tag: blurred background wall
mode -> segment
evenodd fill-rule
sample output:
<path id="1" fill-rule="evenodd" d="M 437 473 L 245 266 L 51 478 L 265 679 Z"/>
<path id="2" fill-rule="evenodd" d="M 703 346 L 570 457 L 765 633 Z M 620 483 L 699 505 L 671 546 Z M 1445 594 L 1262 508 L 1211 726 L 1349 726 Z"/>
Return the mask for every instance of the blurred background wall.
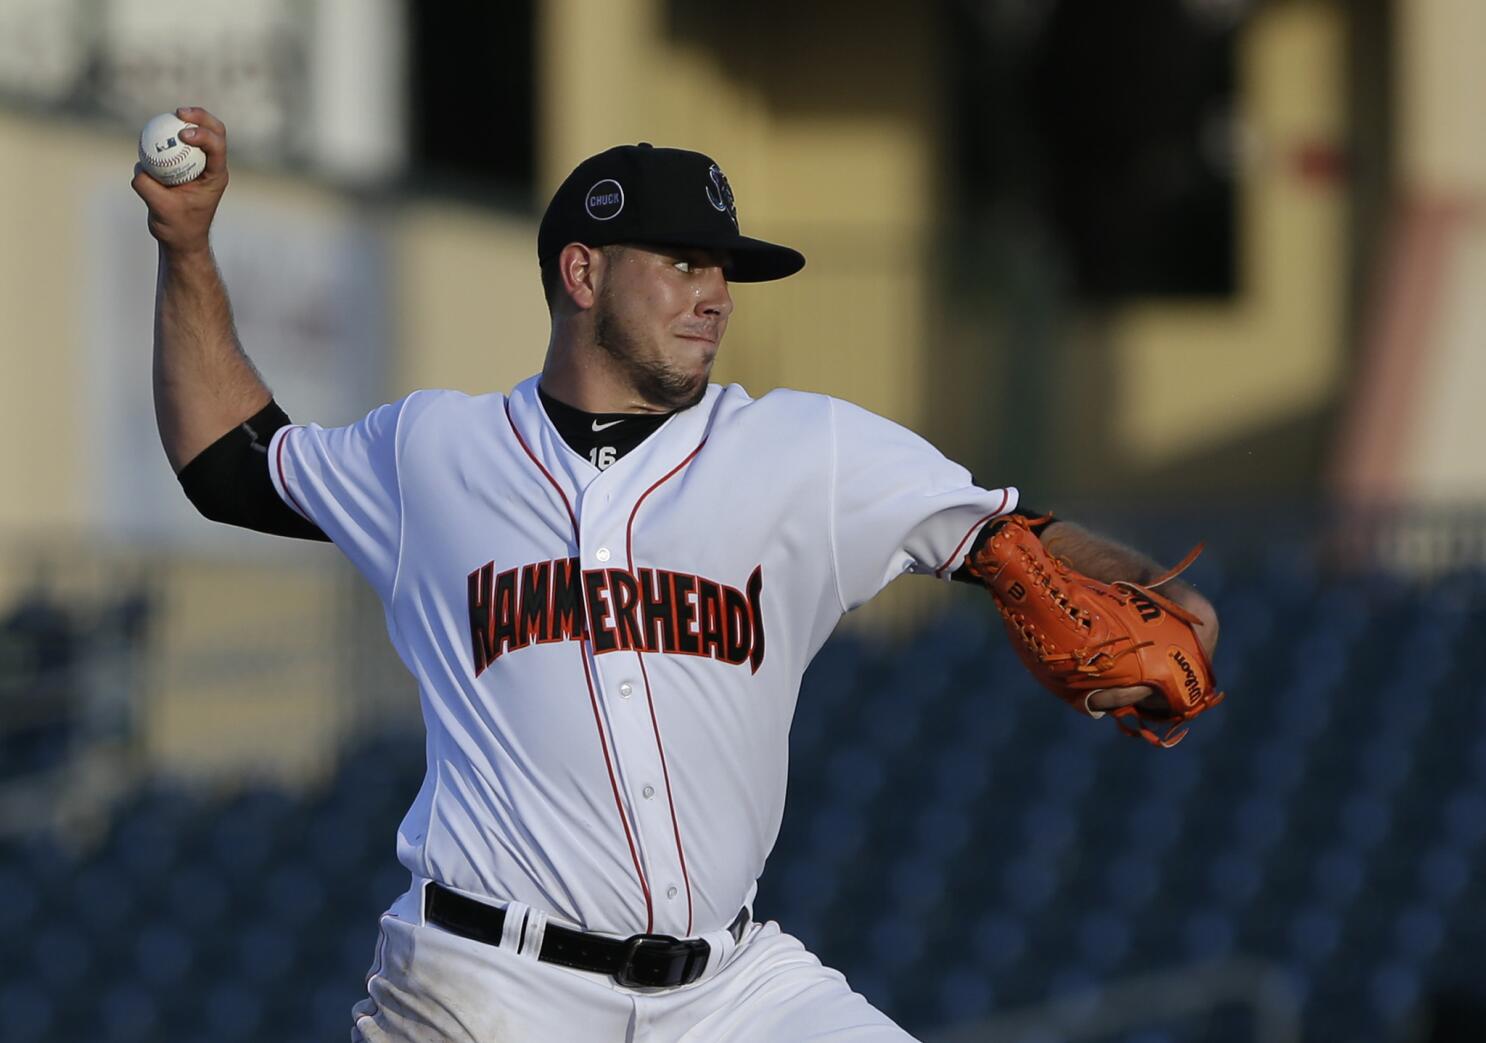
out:
<path id="1" fill-rule="evenodd" d="M 293 418 L 343 424 L 419 386 L 503 391 L 540 367 L 548 331 L 534 254 L 535 226 L 549 193 L 578 160 L 611 144 L 644 140 L 708 151 L 729 174 L 744 232 L 797 245 L 810 263 L 788 282 L 734 288 L 738 306 L 716 375 L 760 393 L 778 384 L 841 395 L 920 430 L 989 485 L 1016 484 L 1028 502 L 1099 523 L 1165 555 L 1207 535 L 1220 576 L 1256 544 L 1279 540 L 1307 575 L 1376 573 L 1417 584 L 1481 567 L 1486 472 L 1476 427 L 1486 385 L 1486 136 L 1486 6 L 1472 0 L 949 0 L 926 4 L 699 0 L 511 0 L 422 4 L 398 0 L 0 0 L 0 252 L 0 436 L 7 445 L 0 496 L 0 659 L 6 751 L 0 832 L 20 838 L 44 826 L 86 851 L 115 829 L 117 803 L 165 778 L 206 794 L 259 786 L 312 794 L 336 783 L 344 755 L 383 734 L 417 735 L 416 701 L 381 632 L 380 609 L 332 551 L 207 525 L 181 497 L 154 434 L 148 370 L 156 251 L 128 182 L 143 120 L 182 104 L 204 104 L 229 125 L 233 178 L 214 236 L 244 344 Z M 905 581 L 846 624 L 858 639 L 891 647 L 944 607 L 980 612 L 965 596 Z"/>

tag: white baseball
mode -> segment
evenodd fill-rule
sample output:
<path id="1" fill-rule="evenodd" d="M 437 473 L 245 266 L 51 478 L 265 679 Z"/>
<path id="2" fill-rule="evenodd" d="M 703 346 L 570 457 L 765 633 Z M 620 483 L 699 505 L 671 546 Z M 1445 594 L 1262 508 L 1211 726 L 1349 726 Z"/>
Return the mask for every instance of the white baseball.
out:
<path id="1" fill-rule="evenodd" d="M 181 140 L 179 136 L 182 130 L 196 125 L 182 121 L 172 113 L 165 113 L 149 119 L 141 133 L 139 148 L 139 159 L 144 170 L 161 183 L 172 186 L 192 181 L 205 171 L 206 157 L 202 150 Z"/>

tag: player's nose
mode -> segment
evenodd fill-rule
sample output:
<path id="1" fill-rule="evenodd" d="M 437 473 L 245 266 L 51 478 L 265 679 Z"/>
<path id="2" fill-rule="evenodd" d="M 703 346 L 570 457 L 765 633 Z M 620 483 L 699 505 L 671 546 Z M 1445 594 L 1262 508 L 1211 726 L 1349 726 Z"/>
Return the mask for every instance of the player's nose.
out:
<path id="1" fill-rule="evenodd" d="M 733 302 L 722 267 L 713 267 L 708 269 L 705 277 L 697 289 L 698 296 L 695 305 L 695 313 L 702 317 L 728 319 L 733 309 Z"/>

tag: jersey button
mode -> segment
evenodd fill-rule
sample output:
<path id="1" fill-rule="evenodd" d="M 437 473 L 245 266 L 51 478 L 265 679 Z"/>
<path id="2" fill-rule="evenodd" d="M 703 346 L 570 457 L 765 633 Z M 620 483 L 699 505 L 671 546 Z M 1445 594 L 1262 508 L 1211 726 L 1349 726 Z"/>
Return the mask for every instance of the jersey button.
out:
<path id="1" fill-rule="evenodd" d="M 606 562 L 610 560 L 611 554 L 608 548 L 604 547 L 601 547 L 596 550 L 595 556 L 599 562 Z"/>
<path id="2" fill-rule="evenodd" d="M 678 895 L 678 888 L 673 885 L 668 888 L 666 893 L 668 898 L 673 899 Z"/>
<path id="3" fill-rule="evenodd" d="M 620 683 L 618 691 L 623 698 L 629 698 L 632 694 L 634 689 L 632 683 L 628 681 Z"/>
<path id="4" fill-rule="evenodd" d="M 654 788 L 650 785 L 645 785 L 642 790 L 642 794 L 645 799 L 651 799 L 654 795 Z"/>

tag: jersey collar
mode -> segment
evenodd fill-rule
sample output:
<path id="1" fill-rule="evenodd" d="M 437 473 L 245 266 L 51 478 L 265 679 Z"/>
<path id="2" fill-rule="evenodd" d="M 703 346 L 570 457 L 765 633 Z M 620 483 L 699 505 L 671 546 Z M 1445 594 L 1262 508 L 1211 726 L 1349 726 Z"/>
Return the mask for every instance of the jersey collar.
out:
<path id="1" fill-rule="evenodd" d="M 710 383 L 699 405 L 678 412 L 637 447 L 602 472 L 568 446 L 547 414 L 538 394 L 539 374 L 517 384 L 508 396 L 512 421 L 523 439 L 575 501 L 591 485 L 600 485 L 614 491 L 620 485 L 633 484 L 636 497 L 654 481 L 686 459 L 705 438 L 723 391 L 720 385 Z"/>

